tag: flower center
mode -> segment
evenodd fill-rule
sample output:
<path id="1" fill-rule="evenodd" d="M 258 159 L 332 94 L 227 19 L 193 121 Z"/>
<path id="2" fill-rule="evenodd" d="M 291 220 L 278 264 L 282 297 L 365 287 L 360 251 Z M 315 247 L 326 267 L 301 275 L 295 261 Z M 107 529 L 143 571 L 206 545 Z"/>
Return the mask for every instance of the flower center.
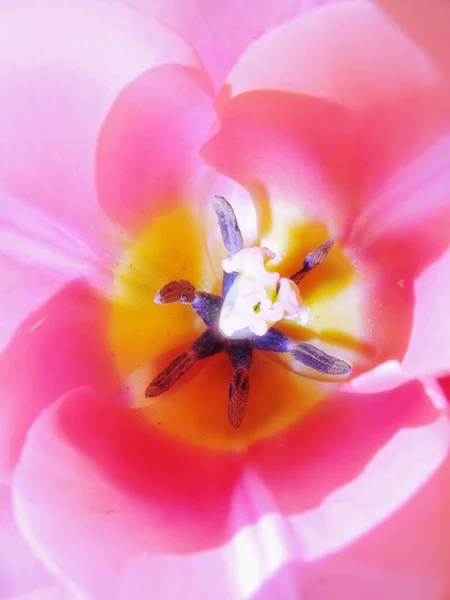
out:
<path id="1" fill-rule="evenodd" d="M 343 380 L 349 377 L 352 368 L 348 362 L 330 355 L 307 342 L 294 343 L 286 334 L 271 326 L 279 321 L 290 320 L 303 325 L 308 319 L 308 313 L 301 300 L 297 286 L 306 274 L 325 260 L 333 244 L 333 240 L 326 241 L 305 257 L 302 268 L 288 279 L 267 270 L 266 263 L 275 256 L 269 249 L 258 247 L 244 249 L 241 233 L 232 207 L 224 198 L 216 196 L 213 201 L 223 241 L 230 256 L 223 263 L 224 271 L 222 296 L 196 290 L 191 283 L 183 279 L 170 281 L 160 289 L 155 298 L 157 304 L 189 304 L 203 321 L 207 328 L 188 350 L 179 355 L 149 383 L 144 394 L 148 398 L 159 396 L 170 389 L 199 361 L 225 351 L 233 367 L 233 371 L 229 387 L 228 418 L 234 428 L 240 427 L 246 411 L 250 387 L 249 373 L 254 350 L 282 353 L 288 353 L 303 366 L 302 374 L 314 378 L 329 381 Z"/>

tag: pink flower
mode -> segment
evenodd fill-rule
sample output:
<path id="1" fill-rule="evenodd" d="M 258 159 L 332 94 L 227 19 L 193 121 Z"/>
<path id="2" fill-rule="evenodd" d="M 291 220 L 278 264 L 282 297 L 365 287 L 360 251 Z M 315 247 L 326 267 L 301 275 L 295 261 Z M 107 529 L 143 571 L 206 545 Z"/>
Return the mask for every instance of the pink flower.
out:
<path id="1" fill-rule="evenodd" d="M 449 423 L 445 395 L 450 362 L 449 332 L 450 200 L 449 6 L 439 0 L 366 2 L 362 0 L 187 1 L 15 0 L 0 6 L 0 150 L 2 326 L 0 448 L 3 483 L 0 493 L 0 598 L 91 598 L 95 600 L 165 598 L 308 599 L 397 598 L 436 600 L 449 595 Z M 174 356 L 185 350 L 206 328 L 189 305 L 154 303 L 156 292 L 169 281 L 188 280 L 197 289 L 220 294 L 221 262 L 226 256 L 210 198 L 223 195 L 233 207 L 246 247 L 266 246 L 281 260 L 274 268 L 285 280 L 302 267 L 305 256 L 331 237 L 336 242 L 326 259 L 299 282 L 300 297 L 289 295 L 289 310 L 307 309 L 308 327 L 290 324 L 289 335 L 353 365 L 353 380 L 342 385 L 318 382 L 298 374 L 300 362 L 255 350 L 249 375 L 250 393 L 242 424 L 234 430 L 227 417 L 227 397 L 232 369 L 223 352 L 200 362 L 162 397 L 145 399 L 145 389 Z"/>

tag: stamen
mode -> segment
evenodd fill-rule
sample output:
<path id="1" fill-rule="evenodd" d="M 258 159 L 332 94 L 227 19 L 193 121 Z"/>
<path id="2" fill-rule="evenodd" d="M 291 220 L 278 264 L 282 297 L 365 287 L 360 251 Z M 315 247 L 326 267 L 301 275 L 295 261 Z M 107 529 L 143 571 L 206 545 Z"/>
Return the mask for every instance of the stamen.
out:
<path id="1" fill-rule="evenodd" d="M 320 264 L 325 260 L 329 253 L 334 243 L 333 238 L 320 245 L 314 250 L 305 257 L 302 268 L 297 272 L 289 278 L 298 284 L 301 280 L 306 274 L 308 272 Z"/>
<path id="2" fill-rule="evenodd" d="M 255 336 L 252 341 L 255 348 L 261 350 L 277 352 L 288 352 L 293 344 L 287 335 L 274 328 L 270 328 L 267 333 L 261 336 Z"/>
<path id="3" fill-rule="evenodd" d="M 213 329 L 208 329 L 192 344 L 191 348 L 196 354 L 199 359 L 204 359 L 214 355 L 218 353 L 223 350 L 225 344 L 223 338 L 216 333 Z"/>
<path id="4" fill-rule="evenodd" d="M 167 304 L 179 302 L 184 303 L 190 303 L 194 300 L 196 291 L 194 286 L 185 280 L 179 280 L 175 281 L 172 281 L 164 285 L 157 293 L 154 301 L 159 304 Z"/>
<path id="5" fill-rule="evenodd" d="M 198 358 L 192 350 L 183 353 L 173 360 L 147 387 L 145 393 L 145 398 L 159 396 L 168 390 L 197 362 Z"/>
<path id="6" fill-rule="evenodd" d="M 227 346 L 226 351 L 229 357 L 230 361 L 234 368 L 243 367 L 249 369 L 252 361 L 253 349 L 253 344 L 251 340 L 244 340 L 240 340 L 230 341 Z"/>
<path id="7" fill-rule="evenodd" d="M 222 196 L 213 196 L 213 206 L 217 216 L 224 246 L 231 255 L 240 251 L 243 247 L 243 240 L 234 211 L 230 204 Z"/>
<path id="8" fill-rule="evenodd" d="M 291 355 L 297 360 L 306 366 L 326 376 L 339 377 L 345 377 L 349 376 L 352 369 L 352 366 L 344 360 L 336 358 L 328 354 L 309 343 L 297 343 L 290 351 Z"/>
<path id="9" fill-rule="evenodd" d="M 191 304 L 198 315 L 208 327 L 212 326 L 218 321 L 219 315 L 223 302 L 223 297 L 205 292 L 197 292 L 195 298 Z"/>
<path id="10" fill-rule="evenodd" d="M 166 304 L 179 303 L 190 304 L 198 315 L 208 327 L 212 326 L 218 319 L 223 302 L 223 297 L 205 292 L 196 292 L 195 287 L 186 280 L 170 281 L 160 289 L 156 295 L 155 302 L 159 304 Z"/>
<path id="11" fill-rule="evenodd" d="M 251 342 L 246 340 L 233 341 L 229 343 L 227 349 L 227 353 L 234 368 L 229 389 L 228 417 L 231 424 L 234 428 L 239 428 L 242 423 L 245 413 L 248 400 L 249 390 L 249 369 L 252 361 L 253 347 Z"/>
<path id="12" fill-rule="evenodd" d="M 243 367 L 240 367 L 233 372 L 229 390 L 228 417 L 231 424 L 235 429 L 241 426 L 245 413 L 248 400 L 249 388 L 249 381 L 248 370 Z"/>
<path id="13" fill-rule="evenodd" d="M 204 359 L 221 351 L 224 346 L 223 340 L 216 335 L 212 330 L 208 329 L 192 344 L 191 348 L 174 359 L 148 386 L 145 392 L 145 398 L 158 396 L 170 389 L 187 371 L 191 369 L 198 360 Z"/>

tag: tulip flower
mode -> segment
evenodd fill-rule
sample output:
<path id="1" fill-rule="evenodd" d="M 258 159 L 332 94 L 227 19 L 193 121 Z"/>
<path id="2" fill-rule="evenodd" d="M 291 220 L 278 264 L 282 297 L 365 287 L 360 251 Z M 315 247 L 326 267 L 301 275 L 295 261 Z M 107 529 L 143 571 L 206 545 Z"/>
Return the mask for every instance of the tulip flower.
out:
<path id="1" fill-rule="evenodd" d="M 0 267 L 1 271 L 0 444 L 0 598 L 117 600 L 190 597 L 247 600 L 365 598 L 440 600 L 449 593 L 449 420 L 448 409 L 450 266 L 450 113 L 448 7 L 439 0 L 328 0 L 232 1 L 172 0 L 39 0 L 5 0 L 0 7 Z"/>

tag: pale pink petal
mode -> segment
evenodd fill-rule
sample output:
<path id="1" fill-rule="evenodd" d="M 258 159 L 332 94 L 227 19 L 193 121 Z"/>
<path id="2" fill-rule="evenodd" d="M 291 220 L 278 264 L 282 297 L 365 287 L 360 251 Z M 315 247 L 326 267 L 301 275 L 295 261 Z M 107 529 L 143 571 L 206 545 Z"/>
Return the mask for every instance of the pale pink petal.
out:
<path id="1" fill-rule="evenodd" d="M 2 391 L 0 402 L 0 464 L 2 477 L 7 478 L 16 461 L 29 427 L 42 410 L 65 392 L 80 385 L 89 385 L 110 395 L 119 384 L 115 371 L 114 358 L 109 350 L 107 336 L 108 306 L 105 300 L 99 297 L 84 280 L 75 280 L 64 286 L 50 299 L 25 319 L 0 357 L 0 387 Z"/>
<path id="2" fill-rule="evenodd" d="M 5 600 L 69 600 L 69 595 L 64 592 L 36 557 L 22 536 L 16 524 L 11 504 L 11 489 L 3 484 L 0 488 L 0 599 Z"/>
<path id="3" fill-rule="evenodd" d="M 220 0 L 213 2 L 206 0 L 195 0 L 187 3 L 183 0 L 128 0 L 129 4 L 137 7 L 166 24 L 192 45 L 197 51 L 214 83 L 218 88 L 241 54 L 251 43 L 273 27 L 302 13 L 312 10 L 324 4 L 340 0 L 278 0 L 274 2 L 261 2 L 257 0 Z"/>
<path id="4" fill-rule="evenodd" d="M 202 71 L 175 65 L 167 65 L 144 73 L 132 83 L 119 95 L 106 120 L 100 137 L 97 157 L 98 171 L 97 180 L 100 204 L 107 214 L 116 222 L 134 232 L 146 228 L 156 209 L 169 210 L 171 206 L 181 200 L 194 202 L 203 196 L 201 184 L 206 168 L 199 155 L 199 149 L 216 119 L 213 96 L 207 77 Z"/>
<path id="5" fill-rule="evenodd" d="M 142 418 L 139 412 L 101 401 L 88 389 L 81 388 L 67 395 L 45 411 L 31 428 L 14 481 L 15 496 L 21 527 L 34 549 L 48 566 L 64 575 L 66 583 L 71 582 L 97 600 L 111 600 L 126 562 L 145 553 L 183 554 L 208 550 L 224 543 L 249 518 L 241 500 L 237 503 L 237 513 L 230 522 L 230 511 L 235 502 L 233 488 L 242 469 L 243 457 L 238 454 L 225 454 L 197 449 L 167 437 Z"/>
<path id="6" fill-rule="evenodd" d="M 256 592 L 251 596 L 251 600 L 270 600 L 274 598 L 283 598 L 283 600 L 300 600 L 304 599 L 303 590 L 305 586 L 303 572 L 304 566 L 302 562 L 291 561 L 284 565 L 274 574 L 265 581 Z"/>
<path id="7" fill-rule="evenodd" d="M 115 98 L 124 86 L 145 70 L 169 61 L 189 65 L 199 64 L 192 50 L 172 32 L 121 3 L 48 0 L 30 5 L 26 0 L 3 2 L 0 8 L 0 77 L 2 84 L 0 99 L 0 218 L 3 231 L 0 252 L 2 271 L 2 295 L 0 302 L 9 322 L 2 327 L 6 339 L 29 310 L 37 307 L 62 282 L 72 278 L 74 270 L 86 275 L 86 262 L 108 268 L 120 233 L 105 218 L 98 205 L 95 187 L 95 150 L 102 123 Z"/>
<path id="8" fill-rule="evenodd" d="M 440 600 L 447 597 L 450 587 L 450 558 L 448 532 L 450 521 L 450 510 L 448 501 L 450 480 L 450 462 L 448 457 L 416 494 L 374 530 L 342 550 L 310 564 L 308 568 L 300 569 L 306 597 L 316 597 L 326 600 L 352 600 L 356 598 L 396 600 L 403 598 L 410 600 Z M 423 458 L 414 454 L 414 443 L 409 449 L 419 461 Z M 381 488 L 382 497 L 385 491 Z"/>

